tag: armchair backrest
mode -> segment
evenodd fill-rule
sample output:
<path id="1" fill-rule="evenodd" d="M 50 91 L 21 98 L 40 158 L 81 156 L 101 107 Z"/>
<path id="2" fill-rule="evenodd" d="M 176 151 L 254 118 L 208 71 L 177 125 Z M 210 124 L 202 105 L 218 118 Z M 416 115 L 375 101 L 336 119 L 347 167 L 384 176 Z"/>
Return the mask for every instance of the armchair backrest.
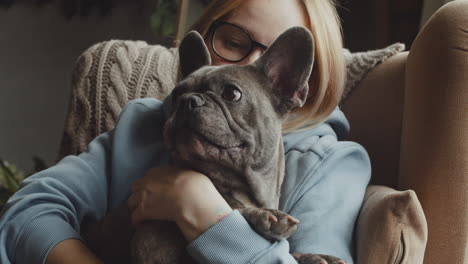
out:
<path id="1" fill-rule="evenodd" d="M 404 97 L 404 87 L 405 65 L 408 52 L 404 52 L 394 56 L 381 63 L 369 72 L 348 97 L 341 108 L 350 122 L 351 130 L 348 139 L 359 143 L 365 147 L 371 157 L 372 167 L 372 183 L 397 188 L 398 184 L 397 180 L 399 171 L 400 147 Z"/>

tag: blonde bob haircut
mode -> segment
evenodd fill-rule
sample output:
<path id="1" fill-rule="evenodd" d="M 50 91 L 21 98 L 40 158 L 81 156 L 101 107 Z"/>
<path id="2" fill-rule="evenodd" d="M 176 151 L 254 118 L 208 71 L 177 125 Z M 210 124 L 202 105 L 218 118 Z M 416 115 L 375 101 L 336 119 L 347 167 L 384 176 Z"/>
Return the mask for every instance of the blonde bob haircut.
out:
<path id="1" fill-rule="evenodd" d="M 303 128 L 310 128 L 315 127 L 324 122 L 337 106 L 341 98 L 343 92 L 345 79 L 345 60 L 342 49 L 343 47 L 341 23 L 336 8 L 336 4 L 335 0 L 294 0 L 301 2 L 309 18 L 309 25 L 305 25 L 313 34 L 315 41 L 315 58 L 314 69 L 311 78 L 308 98 L 304 106 L 293 110 L 283 125 L 283 132 L 291 132 Z M 197 20 L 191 28 L 191 30 L 195 30 L 205 37 L 214 21 L 221 19 L 227 16 L 246 0 L 212 0 L 205 10 L 201 17 Z"/>

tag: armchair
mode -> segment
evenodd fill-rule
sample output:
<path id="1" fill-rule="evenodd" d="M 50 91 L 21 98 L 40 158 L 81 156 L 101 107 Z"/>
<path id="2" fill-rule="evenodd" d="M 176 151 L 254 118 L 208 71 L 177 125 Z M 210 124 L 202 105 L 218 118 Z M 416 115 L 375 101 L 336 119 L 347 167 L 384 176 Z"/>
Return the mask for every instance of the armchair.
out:
<path id="1" fill-rule="evenodd" d="M 436 263 L 468 263 L 468 209 L 467 142 L 465 138 L 468 132 L 467 114 L 462 115 L 467 103 L 466 91 L 456 89 L 452 83 L 448 83 L 453 91 L 447 96 L 436 90 L 424 92 L 424 87 L 432 86 L 424 80 L 424 76 L 455 72 L 453 76 L 466 87 L 467 81 L 468 58 L 466 42 L 468 29 L 460 26 L 468 24 L 467 16 L 459 15 L 468 11 L 468 1 L 457 1 L 439 10 L 422 31 L 415 42 L 410 53 L 406 52 L 395 55 L 376 66 L 359 82 L 341 106 L 351 125 L 351 132 L 348 139 L 362 144 L 369 152 L 373 168 L 373 177 L 363 207 L 363 211 L 376 211 L 375 201 L 388 205 L 393 196 L 386 194 L 399 193 L 387 187 L 399 190 L 412 189 L 416 192 L 400 192 L 398 204 L 407 204 L 411 200 L 411 205 L 401 210 L 390 207 L 390 215 L 410 215 L 402 218 L 407 222 L 397 222 L 399 228 L 405 223 L 415 229 L 412 235 L 403 232 L 397 244 L 388 249 L 392 263 L 423 263 L 429 264 Z M 70 105 L 58 160 L 69 154 L 78 154 L 86 149 L 88 141 L 113 127 L 123 106 L 127 101 L 141 97 L 163 97 L 169 93 L 168 88 L 175 84 L 177 77 L 174 73 L 178 63 L 174 60 L 177 49 L 162 51 L 157 47 L 142 42 L 124 41 L 112 41 L 94 45 L 79 58 L 74 74 Z M 358 221 L 357 241 L 370 234 L 377 239 L 376 231 L 381 223 L 372 222 L 367 214 L 362 211 Z M 361 257 L 362 252 L 371 252 L 379 246 L 372 244 L 361 246 L 358 242 L 357 259 L 365 263 L 377 263 Z M 434 51 L 432 45 L 436 39 L 449 39 L 442 49 Z M 444 60 L 456 65 L 454 69 L 441 69 Z M 155 70 L 160 64 L 173 70 L 163 71 L 158 75 Z M 440 98 L 440 106 L 426 104 Z M 429 111 L 433 116 L 425 114 L 429 106 L 440 112 Z M 446 142 L 445 149 L 440 145 Z M 438 87 L 445 87 L 443 82 Z M 454 45 L 459 49 L 452 49 Z"/>
<path id="2" fill-rule="evenodd" d="M 142 42 L 114 40 L 96 44 L 81 55 L 77 62 L 73 76 L 69 110 L 62 139 L 58 160 L 69 154 L 77 155 L 87 150 L 88 143 L 98 135 L 113 128 L 124 105 L 132 99 L 146 97 L 163 98 L 169 94 L 177 79 L 178 56 L 177 49 L 167 49 Z M 388 112 L 386 113 L 397 126 L 391 126 L 387 132 L 384 125 L 374 126 L 388 134 L 385 147 L 380 148 L 381 140 L 365 133 L 382 132 L 365 129 L 368 121 L 377 123 L 379 115 L 369 115 L 367 109 L 392 109 L 396 107 L 380 108 L 379 100 L 369 100 L 383 93 L 371 85 L 366 85 L 376 73 L 392 64 L 405 54 L 392 57 L 381 66 L 370 72 L 361 86 L 358 81 L 362 79 L 369 66 L 361 68 L 355 77 L 349 76 L 345 94 L 349 97 L 341 102 L 349 114 L 353 133 L 351 139 L 363 144 L 368 150 L 372 160 L 374 160 L 374 183 L 379 184 L 368 190 L 366 196 L 371 193 L 384 194 L 397 192 L 382 185 L 396 188 L 395 176 L 398 168 L 398 148 L 400 140 L 398 122 L 402 117 Z M 393 234 L 399 233 L 400 229 L 391 229 L 386 232 L 380 230 L 372 229 L 376 224 L 372 216 L 360 216 L 358 222 L 358 230 L 356 238 L 360 241 L 367 241 L 366 236 L 386 236 L 382 247 L 387 247 L 389 240 L 397 244 L 390 247 L 395 248 L 402 246 L 399 240 L 394 242 Z M 362 264 L 371 263 L 377 259 L 403 259 L 404 255 L 398 256 L 398 252 L 379 254 L 368 254 L 373 250 L 366 246 L 358 246 L 356 255 Z M 414 246 L 420 254 L 407 256 L 411 264 L 422 262 L 427 233 L 425 220 L 423 215 L 420 220 L 424 226 L 417 239 L 421 241 Z M 402 47 L 394 44 L 395 47 L 368 53 L 363 53 L 361 58 L 377 58 L 376 63 L 398 52 Z M 371 211 L 375 210 L 374 202 L 376 195 L 364 203 L 363 210 Z M 401 99 L 396 92 L 391 100 L 386 98 L 385 102 L 396 105 L 401 104 Z M 345 52 L 348 61 L 358 58 L 356 54 L 350 54 Z M 413 195 L 417 210 L 422 211 L 417 198 Z M 400 204 L 391 209 L 400 211 Z M 394 76 L 389 73 L 383 73 L 383 77 Z M 387 67 L 396 72 L 397 67 Z M 375 120 L 367 120 L 362 117 L 375 118 Z M 386 152 L 395 154 L 386 156 Z M 386 207 L 378 204 L 377 208 Z M 384 200 L 380 197 L 377 201 Z M 384 216 L 385 222 L 388 217 Z"/>
<path id="3" fill-rule="evenodd" d="M 468 1 L 454 1 L 439 9 L 422 29 L 409 52 L 399 54 L 387 60 L 370 71 L 344 104 L 342 108 L 351 124 L 351 131 L 349 139 L 360 143 L 367 149 L 372 161 L 373 173 L 372 184 L 386 185 L 400 190 L 411 189 L 415 191 L 421 203 L 428 224 L 428 237 L 424 260 L 424 264 L 441 263 L 468 263 L 468 171 L 467 167 L 468 147 L 466 137 L 468 133 L 467 98 L 468 74 Z"/>

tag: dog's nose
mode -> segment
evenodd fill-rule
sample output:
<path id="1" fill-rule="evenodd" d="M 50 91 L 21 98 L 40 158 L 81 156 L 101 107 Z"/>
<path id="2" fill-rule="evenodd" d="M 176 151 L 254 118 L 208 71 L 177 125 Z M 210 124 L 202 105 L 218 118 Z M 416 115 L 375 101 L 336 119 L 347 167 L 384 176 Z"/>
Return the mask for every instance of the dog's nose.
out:
<path id="1" fill-rule="evenodd" d="M 198 95 L 191 95 L 186 98 L 185 103 L 188 110 L 191 110 L 196 108 L 199 107 L 203 106 L 205 104 L 205 100 L 201 97 Z"/>

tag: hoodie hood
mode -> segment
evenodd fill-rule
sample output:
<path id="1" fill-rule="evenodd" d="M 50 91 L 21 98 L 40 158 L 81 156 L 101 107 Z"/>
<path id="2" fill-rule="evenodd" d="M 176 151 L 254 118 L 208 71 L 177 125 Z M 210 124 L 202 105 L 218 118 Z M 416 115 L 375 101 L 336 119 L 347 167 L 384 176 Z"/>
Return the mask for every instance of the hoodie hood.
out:
<path id="1" fill-rule="evenodd" d="M 318 126 L 310 129 L 301 130 L 296 132 L 283 133 L 284 141 L 285 152 L 289 151 L 293 146 L 297 146 L 302 139 L 310 137 L 315 136 L 323 137 L 321 136 L 331 135 L 337 138 L 338 141 L 342 141 L 346 139 L 349 134 L 350 126 L 348 121 L 341 109 L 337 106 L 325 122 Z"/>

